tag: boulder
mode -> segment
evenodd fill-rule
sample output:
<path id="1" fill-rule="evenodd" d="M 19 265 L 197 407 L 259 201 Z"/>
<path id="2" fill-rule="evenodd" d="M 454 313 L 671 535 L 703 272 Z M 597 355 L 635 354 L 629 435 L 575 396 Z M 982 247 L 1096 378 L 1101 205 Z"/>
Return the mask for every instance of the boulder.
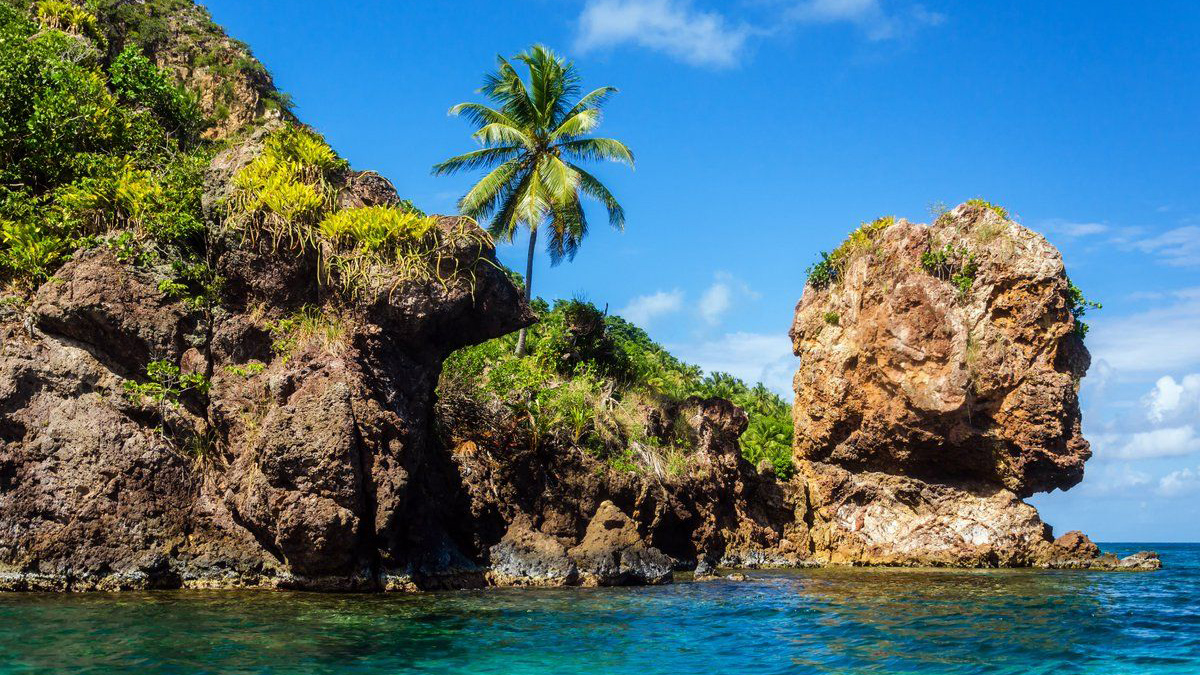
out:
<path id="1" fill-rule="evenodd" d="M 595 586 L 660 584 L 671 580 L 673 561 L 661 551 L 647 544 L 639 533 L 635 522 L 612 502 L 607 500 L 600 504 L 588 526 L 583 540 L 567 553 L 577 566 L 583 584 Z"/>

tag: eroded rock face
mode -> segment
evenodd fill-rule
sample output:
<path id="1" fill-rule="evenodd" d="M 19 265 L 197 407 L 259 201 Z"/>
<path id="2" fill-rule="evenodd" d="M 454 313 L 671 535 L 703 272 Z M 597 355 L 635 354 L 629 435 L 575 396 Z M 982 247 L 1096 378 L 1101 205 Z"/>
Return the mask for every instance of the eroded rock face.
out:
<path id="1" fill-rule="evenodd" d="M 1090 362 L 1069 307 L 1068 281 L 1059 253 L 1044 238 L 983 205 L 965 204 L 939 218 L 932 227 L 899 221 L 860 241 L 835 281 L 825 289 L 807 287 L 790 333 L 801 364 L 795 378 L 795 449 L 811 507 L 813 556 L 822 561 L 872 564 L 1013 565 L 1045 564 L 1054 556 L 1090 560 L 1099 552 L 1070 539 L 1054 547 L 1049 529 L 1021 498 L 1054 488 L 1067 489 L 1079 482 L 1091 450 L 1081 434 L 1077 387 Z M 951 261 L 945 265 L 923 254 L 945 251 Z"/>
<path id="2" fill-rule="evenodd" d="M 377 588 L 383 576 L 419 574 L 431 565 L 443 572 L 459 553 L 446 531 L 453 514 L 447 457 L 430 434 L 435 388 L 442 361 L 452 350 L 515 330 L 533 319 L 519 292 L 496 265 L 490 239 L 471 222 L 444 217 L 436 280 L 410 281 L 380 277 L 359 306 L 324 305 L 312 329 L 281 348 L 271 328 L 301 305 L 322 306 L 309 266 L 294 263 L 289 251 L 250 245 L 223 259 L 222 270 L 247 282 L 233 286 L 226 303 L 204 312 L 158 290 L 166 271 L 134 268 L 102 248 L 80 253 L 39 290 L 23 315 L 8 314 L 0 326 L 0 589 L 84 590 L 192 586 L 283 586 L 344 590 Z M 161 361 L 211 379 L 211 389 L 140 400 L 125 391 L 128 381 L 145 381 L 149 362 Z M 380 199 L 381 183 L 359 181 L 371 193 L 359 200 Z M 268 282 L 256 276 L 255 270 L 272 270 Z"/>

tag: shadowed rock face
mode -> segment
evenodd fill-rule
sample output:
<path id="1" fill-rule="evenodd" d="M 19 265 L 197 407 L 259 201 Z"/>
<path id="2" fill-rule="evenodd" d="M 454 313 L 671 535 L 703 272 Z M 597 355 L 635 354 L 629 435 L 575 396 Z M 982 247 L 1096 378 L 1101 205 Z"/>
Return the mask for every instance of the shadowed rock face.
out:
<path id="1" fill-rule="evenodd" d="M 444 539 L 449 500 L 428 498 L 449 480 L 448 462 L 430 440 L 434 392 L 442 361 L 452 350 L 515 330 L 533 319 L 519 292 L 495 264 L 490 240 L 474 224 L 444 217 L 436 281 L 377 280 L 356 306 L 328 307 L 329 338 L 304 340 L 285 353 L 273 348 L 270 326 L 300 304 L 321 302 L 310 265 L 291 251 L 247 245 L 221 258 L 222 272 L 237 281 L 227 303 L 205 313 L 159 291 L 162 271 L 134 269 L 103 249 L 80 253 L 38 291 L 25 315 L 5 317 L 0 365 L 0 587 L 80 590 L 213 585 L 290 585 L 311 588 L 370 588 L 384 572 L 408 569 Z M 183 394 L 176 406 L 136 403 L 124 394 L 125 381 L 143 379 L 150 360 L 163 360 L 212 378 L 208 394 Z M 369 194 L 346 199 L 378 199 L 382 186 L 370 181 Z M 262 371 L 243 369 L 253 359 Z"/>
<path id="2" fill-rule="evenodd" d="M 1080 432 L 1078 384 L 1090 363 L 1068 304 L 1068 282 L 1059 253 L 1043 238 L 983 206 L 963 205 L 928 226 L 899 221 L 882 230 L 850 257 L 839 279 L 824 289 L 807 288 L 797 308 L 791 336 L 801 363 L 795 378 L 795 453 L 810 505 L 814 560 L 883 564 L 1012 565 L 1046 564 L 1052 558 L 1095 558 L 1098 552 L 1066 540 L 1059 551 L 1034 509 L 1019 500 L 1036 492 L 1068 488 L 1080 482 L 1090 451 Z M 922 254 L 950 247 L 959 262 L 948 269 L 922 263 Z M 968 261 L 976 266 L 970 286 L 962 289 L 950 279 Z"/>

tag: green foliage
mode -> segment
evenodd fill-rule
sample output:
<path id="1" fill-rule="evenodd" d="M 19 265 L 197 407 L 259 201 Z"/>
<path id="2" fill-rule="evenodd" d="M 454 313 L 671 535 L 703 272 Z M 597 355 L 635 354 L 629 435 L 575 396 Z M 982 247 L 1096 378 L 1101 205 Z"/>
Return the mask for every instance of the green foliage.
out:
<path id="1" fill-rule="evenodd" d="M 461 103 L 451 108 L 449 114 L 465 116 L 477 129 L 473 137 L 483 148 L 448 159 L 432 167 L 436 175 L 483 169 L 489 170 L 459 201 L 460 213 L 478 220 L 490 218 L 488 230 L 497 240 L 510 241 L 523 226 L 530 234 L 525 288 L 531 289 L 533 261 L 538 232 L 545 230 L 547 251 L 553 265 L 573 259 L 589 229 L 582 197 L 596 200 L 605 207 L 611 227 L 623 230 L 626 217 L 622 206 L 602 182 L 579 165 L 589 161 L 614 161 L 633 166 L 635 157 L 626 145 L 617 139 L 589 137 L 600 125 L 603 105 L 618 90 L 605 85 L 579 98 L 581 77 L 572 63 L 543 45 L 535 45 L 513 59 L 528 68 L 528 83 L 510 61 L 498 56 L 498 69 L 487 74 L 481 91 L 496 107 L 475 103 Z M 527 330 L 521 329 L 515 350 L 523 356 Z"/>
<path id="2" fill-rule="evenodd" d="M 265 141 L 263 151 L 257 158 L 234 176 L 231 203 L 234 218 L 250 238 L 256 239 L 264 229 L 275 244 L 302 247 L 315 246 L 316 226 L 333 207 L 331 180 L 336 172 L 344 171 L 348 164 L 338 157 L 319 134 L 303 127 L 288 125 L 272 133 Z"/>
<path id="3" fill-rule="evenodd" d="M 266 326 L 273 339 L 272 347 L 275 352 L 283 357 L 285 362 L 301 348 L 314 343 L 326 353 L 333 354 L 345 346 L 347 327 L 345 320 L 331 310 L 310 305 L 306 305 L 294 313 L 277 321 L 269 322 Z"/>
<path id="4" fill-rule="evenodd" d="M 1081 339 L 1085 338 L 1090 328 L 1088 324 L 1082 321 L 1082 317 L 1091 309 L 1102 309 L 1102 303 L 1087 300 L 1080 289 L 1072 282 L 1068 280 L 1067 301 L 1067 307 L 1074 320 L 1074 333 Z"/>
<path id="5" fill-rule="evenodd" d="M 750 414 L 750 428 L 742 439 L 742 454 L 756 465 L 766 459 L 781 477 L 791 475 L 791 408 L 779 397 L 761 385 L 751 388 L 733 376 L 717 373 L 704 377 L 700 368 L 680 361 L 649 338 L 645 331 L 619 317 L 607 315 L 591 304 L 578 300 L 557 300 L 553 308 L 534 301 L 540 321 L 529 333 L 529 354 L 518 358 L 512 349 L 515 337 L 511 335 L 457 351 L 446 360 L 440 390 L 504 406 L 515 419 L 521 420 L 536 441 L 583 448 L 618 470 L 656 470 L 675 475 L 685 468 L 692 440 L 684 429 L 668 429 L 665 436 L 651 434 L 647 426 L 647 410 L 673 410 L 692 397 L 727 397 Z"/>
<path id="6" fill-rule="evenodd" d="M 195 101 L 134 48 L 125 48 L 106 65 L 102 49 L 106 46 L 94 13 L 72 3 L 48 1 L 36 5 L 42 31 L 9 5 L 0 2 L 0 220 L 4 229 L 0 265 L 4 282 L 27 293 L 45 280 L 78 248 L 94 244 L 98 235 L 118 229 L 132 232 L 119 243 L 122 259 L 144 263 L 162 254 L 171 259 L 193 259 L 201 255 L 204 244 L 200 213 L 200 173 L 209 155 L 198 143 L 203 121 Z"/>
<path id="7" fill-rule="evenodd" d="M 206 394 L 210 387 L 210 381 L 201 373 L 181 374 L 180 368 L 169 361 L 163 360 L 153 360 L 146 366 L 146 382 L 130 380 L 124 381 L 124 388 L 129 401 L 139 405 L 146 399 L 160 406 L 178 406 L 182 396 L 190 392 Z"/>
<path id="8" fill-rule="evenodd" d="M 826 324 L 833 326 L 839 325 L 840 320 L 840 316 L 838 312 L 834 311 L 829 311 L 824 314 L 823 318 Z"/>
<path id="9" fill-rule="evenodd" d="M 243 365 L 230 364 L 224 368 L 229 373 L 236 376 L 247 378 L 260 374 L 265 370 L 265 364 L 257 361 L 251 361 Z"/>
<path id="10" fill-rule="evenodd" d="M 948 281 L 958 289 L 960 297 L 964 297 L 969 293 L 978 270 L 978 265 L 973 254 L 964 246 L 956 247 L 948 244 L 940 249 L 931 249 L 922 253 L 920 261 L 922 268 L 930 274 L 940 279 Z"/>
<path id="11" fill-rule="evenodd" d="M 863 222 L 831 253 L 820 251 L 821 260 L 807 269 L 807 284 L 818 290 L 826 288 L 839 281 L 846 268 L 853 259 L 862 254 L 874 253 L 876 249 L 874 241 L 877 235 L 895 223 L 895 216 L 884 216 L 869 222 Z"/>
<path id="12" fill-rule="evenodd" d="M 129 45 L 114 60 L 109 68 L 111 88 L 123 104 L 134 108 L 144 107 L 155 115 L 167 132 L 189 144 L 195 144 L 207 124 L 202 116 L 197 96 L 174 83 L 134 46 Z"/>
<path id="13" fill-rule="evenodd" d="M 33 222 L 12 222 L 0 221 L 0 240 L 4 244 L 0 254 L 0 268 L 7 277 L 16 280 L 18 288 L 27 292 L 49 278 L 61 261 L 65 259 L 72 247 L 69 240 L 40 224 Z"/>
<path id="14" fill-rule="evenodd" d="M 1004 207 L 994 204 L 981 198 L 975 198 L 967 200 L 966 204 L 972 207 L 986 209 L 995 213 L 1001 218 L 1006 220 L 1009 219 L 1009 213 Z"/>

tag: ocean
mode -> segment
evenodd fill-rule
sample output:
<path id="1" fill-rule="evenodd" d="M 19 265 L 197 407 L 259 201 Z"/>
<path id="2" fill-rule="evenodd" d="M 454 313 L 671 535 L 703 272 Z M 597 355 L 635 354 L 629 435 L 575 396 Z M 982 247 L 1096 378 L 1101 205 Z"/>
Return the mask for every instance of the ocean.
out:
<path id="1" fill-rule="evenodd" d="M 684 583 L 652 588 L 519 590 L 507 589 L 401 595 L 330 595 L 283 592 L 179 591 L 81 595 L 0 594 L 0 673 L 189 674 L 349 674 L 353 673 L 572 674 L 784 673 L 1063 674 L 1200 674 L 1200 544 L 1108 544 L 1101 547 L 1122 555 L 1147 548 L 1161 552 L 1165 569 L 1150 573 L 1026 570 L 831 569 L 749 572 L 749 580 Z"/>

